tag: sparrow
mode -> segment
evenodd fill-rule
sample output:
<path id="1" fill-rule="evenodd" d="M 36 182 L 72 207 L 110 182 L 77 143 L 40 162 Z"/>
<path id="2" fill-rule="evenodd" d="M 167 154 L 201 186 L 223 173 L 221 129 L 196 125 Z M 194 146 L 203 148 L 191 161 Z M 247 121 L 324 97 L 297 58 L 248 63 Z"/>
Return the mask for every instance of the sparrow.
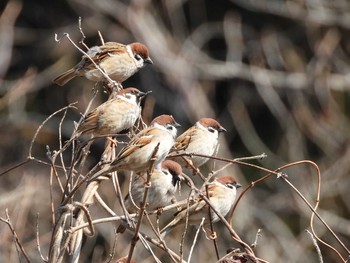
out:
<path id="1" fill-rule="evenodd" d="M 160 115 L 153 120 L 148 128 L 141 131 L 123 148 L 121 150 L 111 164 L 104 167 L 90 178 L 89 181 L 93 180 L 99 176 L 111 172 L 124 170 L 129 171 L 133 171 L 136 173 L 146 172 L 150 169 L 152 164 L 154 168 L 160 170 L 161 168 L 161 164 L 165 159 L 172 147 L 174 143 L 179 125 L 171 115 Z M 151 160 L 153 156 L 155 160 Z"/>
<path id="2" fill-rule="evenodd" d="M 161 170 L 155 169 L 151 175 L 150 180 L 151 185 L 148 192 L 147 201 L 147 210 L 151 211 L 156 209 L 160 209 L 165 206 L 170 204 L 176 202 L 175 194 L 177 185 L 180 180 L 182 172 L 181 166 L 177 163 L 173 161 L 169 160 L 164 160 L 161 165 Z M 131 188 L 131 199 L 129 193 L 125 198 L 125 205 L 129 213 L 136 213 L 139 209 L 132 203 L 134 202 L 139 208 L 144 196 L 145 182 L 146 180 L 144 176 L 138 176 L 133 180 Z"/>
<path id="3" fill-rule="evenodd" d="M 208 193 L 209 199 L 213 206 L 222 216 L 226 216 L 231 209 L 235 201 L 237 189 L 242 186 L 232 177 L 230 176 L 225 176 L 216 179 L 212 182 L 208 184 Z M 180 211 L 175 214 L 175 218 L 160 231 L 163 238 L 168 233 L 176 226 L 185 223 L 188 214 L 188 223 L 191 225 L 199 225 L 203 217 L 205 218 L 204 224 L 205 228 L 209 228 L 208 211 L 209 206 L 198 194 L 193 198 L 193 203 L 189 206 L 187 211 L 187 206 Z M 219 221 L 219 218 L 216 213 L 212 210 L 210 210 L 212 223 Z M 206 196 L 206 188 L 204 185 L 200 191 Z"/>
<path id="4" fill-rule="evenodd" d="M 196 122 L 194 126 L 191 127 L 178 137 L 175 142 L 174 147 L 177 150 L 169 155 L 170 159 L 171 156 L 183 153 L 195 153 L 210 156 L 214 154 L 218 144 L 218 136 L 220 132 L 226 132 L 226 129 L 219 124 L 216 120 L 209 118 L 202 118 Z M 189 161 L 193 166 L 197 168 L 205 164 L 209 159 L 204 157 L 196 156 L 190 157 L 176 157 L 175 160 L 184 166 L 189 165 L 183 158 Z"/>
<path id="5" fill-rule="evenodd" d="M 88 79 L 94 81 L 104 81 L 105 77 L 100 70 L 103 70 L 109 77 L 109 78 L 119 83 L 123 82 L 130 77 L 147 64 L 153 64 L 149 54 L 148 48 L 144 45 L 138 42 L 133 43 L 126 45 L 114 42 L 107 42 L 103 44 L 104 45 L 91 47 L 87 52 L 87 56 L 83 54 L 81 61 L 74 67 L 56 77 L 53 82 L 61 86 L 65 85 L 70 80 L 78 76 L 84 76 Z M 100 67 L 100 69 L 95 66 L 91 59 Z"/>
<path id="6" fill-rule="evenodd" d="M 140 117 L 141 112 L 140 101 L 149 93 L 145 93 L 133 87 L 130 87 L 120 90 L 115 97 L 105 102 L 89 113 L 88 113 L 75 133 L 74 137 L 76 138 L 81 135 L 91 133 L 95 136 L 102 136 L 116 134 L 124 130 L 131 128 Z"/>

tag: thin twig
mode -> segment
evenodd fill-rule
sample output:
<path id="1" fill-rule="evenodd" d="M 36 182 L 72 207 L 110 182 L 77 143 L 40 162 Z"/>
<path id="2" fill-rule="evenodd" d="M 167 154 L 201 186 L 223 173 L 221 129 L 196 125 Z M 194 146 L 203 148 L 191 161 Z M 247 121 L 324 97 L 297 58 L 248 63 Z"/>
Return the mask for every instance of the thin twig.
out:
<path id="1" fill-rule="evenodd" d="M 333 236 L 344 249 L 345 250 L 347 251 L 348 255 L 350 255 L 350 251 L 335 233 L 324 220 L 318 213 L 314 208 L 306 199 L 296 187 L 288 180 L 282 176 L 281 178 L 290 186 L 292 187 L 292 188 L 307 205 L 312 211 L 316 216 L 322 223 Z M 345 260 L 341 255 L 337 253 L 341 258 L 345 263 Z M 323 244 L 328 244 L 323 241 L 321 240 Z M 330 247 L 331 248 L 335 249 L 336 248 Z M 318 240 L 320 240 L 319 238 Z"/>
<path id="2" fill-rule="evenodd" d="M 216 240 L 216 235 L 214 231 L 211 212 L 211 208 L 212 207 L 208 206 L 208 216 L 211 232 L 211 236 L 213 241 L 214 247 L 216 253 L 217 259 L 220 259 L 220 257 Z M 208 184 L 205 185 L 206 195 L 207 197 L 210 201 L 209 197 Z"/>
<path id="3" fill-rule="evenodd" d="M 183 260 L 183 250 L 185 238 L 186 233 L 187 233 L 189 217 L 190 197 L 191 199 L 192 195 L 192 192 L 193 191 L 192 187 L 188 195 L 187 200 L 187 201 L 185 224 L 184 230 L 182 234 L 181 239 L 179 250 L 180 255 L 181 259 L 181 263 Z"/>
<path id="4" fill-rule="evenodd" d="M 4 171 L 0 173 L 0 176 L 2 176 L 12 171 L 13 170 L 14 170 L 30 162 L 35 158 L 31 157 L 27 157 L 27 159 L 13 166 L 12 166 Z"/>
<path id="5" fill-rule="evenodd" d="M 40 243 L 39 232 L 39 213 L 37 213 L 36 224 L 36 235 L 37 247 L 39 254 L 41 258 L 44 262 L 48 262 L 48 261 L 47 257 L 46 260 L 43 255 L 42 255 Z"/>
<path id="6" fill-rule="evenodd" d="M 76 48 L 89 59 L 92 63 L 101 73 L 112 86 L 117 86 L 116 82 L 110 78 L 102 68 L 97 64 L 96 63 L 87 53 L 77 46 L 74 42 L 70 37 L 68 33 L 63 33 L 62 37 L 58 38 L 58 36 L 59 35 L 55 34 L 55 40 L 56 42 L 60 42 L 63 38 L 64 37 L 66 37 L 73 45 Z"/>
<path id="7" fill-rule="evenodd" d="M 305 232 L 309 235 L 316 250 L 318 256 L 319 262 L 319 263 L 323 263 L 323 259 L 321 251 L 317 243 L 317 241 L 313 234 L 308 230 L 306 228 Z"/>
<path id="8" fill-rule="evenodd" d="M 81 43 L 87 50 L 89 49 L 87 45 L 86 45 L 84 41 L 86 37 L 83 31 L 82 26 L 82 21 L 81 16 L 79 16 L 78 23 L 78 27 L 80 32 L 82 36 L 82 39 L 78 42 Z"/>
<path id="9" fill-rule="evenodd" d="M 69 105 L 62 108 L 56 111 L 47 117 L 41 124 L 36 131 L 34 135 L 30 144 L 29 150 L 28 153 L 28 158 L 35 158 L 32 155 L 32 149 L 38 135 L 41 130 L 46 123 L 53 117 L 59 113 L 66 110 L 70 108 L 76 108 L 76 107 L 72 105 L 74 105 L 77 103 L 76 102 L 69 104 Z"/>
<path id="10" fill-rule="evenodd" d="M 156 156 L 158 152 L 160 144 L 159 142 L 154 149 L 152 156 L 150 160 L 150 168 L 147 172 L 147 178 L 145 184 L 144 194 L 139 213 L 139 216 L 135 231 L 134 237 L 132 239 L 128 255 L 127 262 L 128 263 L 130 263 L 138 238 L 139 228 L 140 230 L 141 223 L 145 210 L 147 203 L 147 198 L 149 189 L 151 186 L 150 179 L 151 181 L 151 175 L 153 172 L 154 167 L 154 163 L 156 160 Z"/>
<path id="11" fill-rule="evenodd" d="M 126 216 L 120 216 L 114 215 L 116 216 L 102 218 L 93 220 L 92 222 L 94 225 L 99 224 L 111 222 L 114 222 L 122 220 L 126 220 Z M 167 211 L 178 207 L 182 207 L 188 203 L 187 199 L 173 204 L 172 204 L 163 208 L 163 211 Z M 80 225 L 78 225 L 70 228 L 68 231 L 74 233 L 74 232 L 79 230 L 88 226 L 88 223 L 83 223 Z M 156 214 L 159 212 L 156 210 L 148 212 L 149 215 Z M 133 214 L 129 214 L 128 217 L 130 218 L 134 218 L 138 215 L 135 213 Z"/>
<path id="12" fill-rule="evenodd" d="M 59 139 L 58 137 L 60 149 L 62 148 L 62 126 L 64 119 L 65 121 L 65 117 L 67 113 L 68 108 L 64 112 L 64 113 L 59 123 Z M 67 179 L 67 171 L 65 166 L 64 159 L 62 152 L 61 150 L 60 153 L 60 158 L 64 173 Z M 62 191 L 63 193 L 63 188 Z"/>
<path id="13" fill-rule="evenodd" d="M 159 239 L 164 247 L 165 251 L 166 252 L 167 252 L 169 256 L 173 261 L 175 263 L 177 263 L 176 259 L 174 258 L 172 254 L 168 252 L 169 250 L 169 249 L 159 233 L 159 227 L 155 228 L 151 221 L 148 213 L 145 213 L 145 216 L 147 220 L 153 231 Z M 152 250 L 152 254 L 153 256 L 153 252 Z M 155 255 L 154 256 L 155 258 Z"/>
<path id="14" fill-rule="evenodd" d="M 259 228 L 256 234 L 255 239 L 252 245 L 251 246 L 252 248 L 256 248 L 257 246 L 259 237 L 261 237 L 261 235 L 262 229 Z"/>
<path id="15" fill-rule="evenodd" d="M 8 225 L 9 228 L 12 233 L 16 247 L 16 248 L 19 253 L 18 249 L 19 247 L 19 249 L 25 258 L 28 263 L 30 263 L 31 262 L 28 255 L 27 254 L 19 239 L 15 230 L 12 224 L 8 213 L 8 209 L 7 208 L 5 209 L 6 219 L 0 217 L 0 221 L 1 221 Z"/>
<path id="16" fill-rule="evenodd" d="M 194 248 L 195 245 L 200 231 L 202 227 L 205 220 L 205 217 L 203 217 L 199 226 L 195 234 L 193 242 L 191 247 L 190 250 L 188 258 L 188 263 L 190 263 L 190 262 Z"/>

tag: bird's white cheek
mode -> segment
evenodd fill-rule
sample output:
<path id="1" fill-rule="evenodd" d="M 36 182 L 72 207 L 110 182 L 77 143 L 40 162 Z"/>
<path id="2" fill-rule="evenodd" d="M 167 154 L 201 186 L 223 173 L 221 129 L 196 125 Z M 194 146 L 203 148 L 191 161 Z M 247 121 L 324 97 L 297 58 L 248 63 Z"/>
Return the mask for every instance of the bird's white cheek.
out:
<path id="1" fill-rule="evenodd" d="M 171 131 L 170 129 L 170 134 L 171 134 L 174 140 L 175 140 L 175 139 L 177 135 L 177 129 L 174 127 L 172 127 Z"/>

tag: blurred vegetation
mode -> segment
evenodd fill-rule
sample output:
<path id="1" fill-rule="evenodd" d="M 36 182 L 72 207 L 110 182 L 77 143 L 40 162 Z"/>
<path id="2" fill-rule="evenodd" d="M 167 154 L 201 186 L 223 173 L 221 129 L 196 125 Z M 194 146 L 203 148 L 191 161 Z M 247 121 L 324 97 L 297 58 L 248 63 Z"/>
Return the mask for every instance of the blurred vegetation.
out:
<path id="1" fill-rule="evenodd" d="M 62 124 L 63 140 L 68 140 L 73 130 L 73 121 L 78 121 L 88 104 L 95 88 L 94 83 L 80 77 L 63 87 L 51 84 L 54 77 L 77 63 L 81 55 L 66 38 L 56 43 L 55 34 L 60 38 L 66 31 L 77 44 L 83 38 L 78 27 L 78 17 L 82 17 L 82 27 L 86 37 L 83 41 L 89 46 L 100 44 L 99 30 L 105 41 L 127 43 L 138 41 L 148 45 L 154 65 L 143 69 L 124 83 L 124 87 L 133 86 L 145 91 L 153 90 L 144 103 L 143 117 L 146 123 L 159 114 L 172 114 L 185 130 L 201 117 L 215 117 L 229 131 L 222 137 L 219 156 L 229 158 L 265 153 L 269 156 L 258 163 L 264 167 L 274 169 L 291 162 L 307 159 L 314 161 L 320 167 L 322 176 L 320 213 L 346 245 L 350 247 L 350 147 L 349 143 L 350 31 L 350 3 L 345 0 L 329 1 L 265 0 L 255 1 L 247 0 L 215 1 L 196 0 L 182 1 L 153 1 L 73 0 L 47 1 L 41 0 L 22 1 L 13 0 L 0 2 L 0 166 L 2 172 L 26 159 L 32 138 L 39 125 L 53 112 L 75 101 L 77 109 L 69 111 Z M 270 262 L 319 262 L 311 238 L 303 231 L 308 228 L 311 212 L 286 184 L 273 177 L 256 186 L 243 197 L 235 212 L 233 227 L 248 244 L 252 243 L 259 228 L 263 229 L 255 254 Z M 39 231 L 43 255 L 47 254 L 52 226 L 49 196 L 49 167 L 36 162 L 31 162 L 0 176 L 0 217 L 5 218 L 6 207 L 18 236 L 33 262 L 40 262 L 36 244 L 36 214 L 40 216 Z M 104 262 L 113 244 L 113 223 L 98 226 L 98 234 L 93 238 L 87 238 L 82 262 Z M 46 144 L 52 149 L 59 149 L 58 130 L 62 115 L 51 118 L 39 134 L 32 153 L 37 159 L 46 160 Z M 287 170 L 290 179 L 311 203 L 315 202 L 317 180 L 315 173 L 308 165 L 302 165 Z M 7 225 L 0 223 L 0 262 L 19 262 L 12 235 Z M 232 164 L 221 173 L 232 174 L 245 186 L 262 176 L 264 172 Z M 216 262 L 213 244 L 202 236 L 194 250 L 193 262 Z M 334 239 L 316 219 L 316 230 L 319 236 L 338 249 L 344 257 L 348 257 Z M 221 233 L 220 252 L 223 256 L 227 248 L 238 247 L 226 233 Z M 102 140 L 93 145 L 90 164 L 98 162 L 104 145 Z M 340 262 L 339 258 L 325 246 L 319 245 L 325 262 Z M 146 256 L 151 263 L 152 258 L 136 251 L 135 258 L 142 263 Z M 107 98 L 101 91 L 93 106 L 97 106 Z M 123 256 L 128 252 L 126 248 L 117 246 L 116 256 Z M 116 200 L 108 200 L 108 189 L 104 193 L 112 208 Z M 175 240 L 167 245 L 177 248 L 179 242 Z M 126 235 L 121 244 L 127 244 L 130 237 Z"/>

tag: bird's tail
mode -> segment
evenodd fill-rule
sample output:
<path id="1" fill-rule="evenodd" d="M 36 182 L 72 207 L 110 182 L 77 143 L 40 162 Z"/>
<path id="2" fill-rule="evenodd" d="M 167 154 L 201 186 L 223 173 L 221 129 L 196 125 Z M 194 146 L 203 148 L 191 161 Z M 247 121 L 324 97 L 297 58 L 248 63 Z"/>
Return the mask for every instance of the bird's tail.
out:
<path id="1" fill-rule="evenodd" d="M 77 71 L 73 68 L 61 74 L 54 79 L 53 82 L 58 85 L 61 86 L 65 85 L 66 83 L 72 79 L 77 76 Z"/>

